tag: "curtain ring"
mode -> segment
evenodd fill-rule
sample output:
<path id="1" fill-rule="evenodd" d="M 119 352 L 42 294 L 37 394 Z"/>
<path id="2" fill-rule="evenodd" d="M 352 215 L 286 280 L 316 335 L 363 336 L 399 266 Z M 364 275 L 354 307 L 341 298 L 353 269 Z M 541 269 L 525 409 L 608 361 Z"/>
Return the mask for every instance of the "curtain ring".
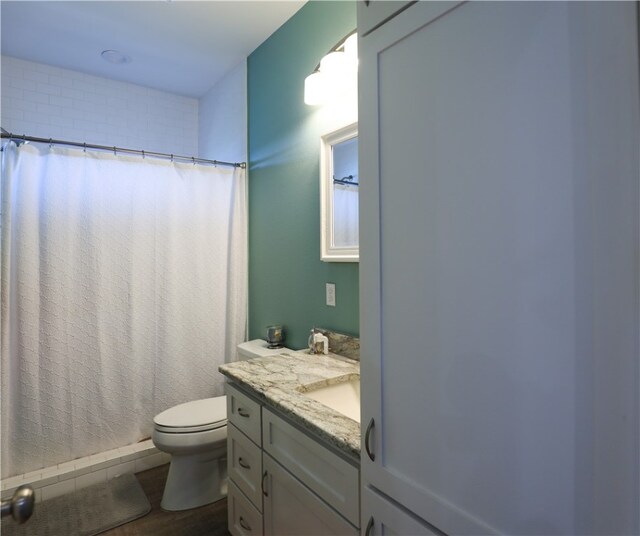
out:
<path id="1" fill-rule="evenodd" d="M 192 156 L 193 165 L 195 166 L 196 165 L 195 158 L 196 157 Z"/>
<path id="2" fill-rule="evenodd" d="M 86 142 L 84 142 L 83 147 L 83 152 L 86 153 L 87 146 Z"/>
<path id="3" fill-rule="evenodd" d="M 174 156 L 173 154 L 169 155 L 171 156 L 171 161 L 173 164 L 174 160 Z"/>
<path id="4" fill-rule="evenodd" d="M 51 149 L 53 145 L 52 138 L 49 138 L 49 148 Z"/>
<path id="5" fill-rule="evenodd" d="M 144 158 L 145 160 L 145 151 L 143 150 L 141 150 L 143 160 Z"/>
<path id="6" fill-rule="evenodd" d="M 117 156 L 116 150 L 116 146 L 114 146 L 113 149 L 114 156 Z"/>

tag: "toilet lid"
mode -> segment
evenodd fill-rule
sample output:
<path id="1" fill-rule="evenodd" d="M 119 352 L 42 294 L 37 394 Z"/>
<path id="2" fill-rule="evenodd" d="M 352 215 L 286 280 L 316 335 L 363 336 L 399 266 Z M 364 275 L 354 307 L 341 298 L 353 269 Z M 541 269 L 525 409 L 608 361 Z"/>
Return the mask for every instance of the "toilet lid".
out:
<path id="1" fill-rule="evenodd" d="M 179 432 L 200 431 L 211 429 L 226 425 L 227 417 L 226 396 L 219 396 L 221 397 L 210 398 L 192 401 L 175 406 L 158 414 L 154 419 L 154 423 L 157 429 L 163 429 L 167 431 Z"/>

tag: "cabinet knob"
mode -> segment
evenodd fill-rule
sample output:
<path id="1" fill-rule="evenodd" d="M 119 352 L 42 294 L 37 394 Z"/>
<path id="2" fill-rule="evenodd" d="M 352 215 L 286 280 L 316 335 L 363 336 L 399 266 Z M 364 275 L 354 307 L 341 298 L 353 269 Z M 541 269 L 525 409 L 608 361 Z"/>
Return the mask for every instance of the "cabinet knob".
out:
<path id="1" fill-rule="evenodd" d="M 375 454 L 371 451 L 370 445 L 371 433 L 375 426 L 374 420 L 372 417 L 366 429 L 365 438 L 365 449 L 367 454 L 371 461 L 375 461 Z"/>

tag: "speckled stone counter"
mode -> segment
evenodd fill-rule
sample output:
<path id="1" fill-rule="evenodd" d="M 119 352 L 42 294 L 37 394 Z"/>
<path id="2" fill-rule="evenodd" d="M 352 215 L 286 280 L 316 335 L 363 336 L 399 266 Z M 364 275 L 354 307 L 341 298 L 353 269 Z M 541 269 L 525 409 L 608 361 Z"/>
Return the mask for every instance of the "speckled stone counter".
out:
<path id="1" fill-rule="evenodd" d="M 302 393 L 321 387 L 359 378 L 359 362 L 333 354 L 325 355 L 311 355 L 305 352 L 285 352 L 280 355 L 264 357 L 221 365 L 218 370 L 235 383 L 300 426 L 352 457 L 360 458 L 360 424 L 355 421 L 320 403 L 307 397 Z"/>

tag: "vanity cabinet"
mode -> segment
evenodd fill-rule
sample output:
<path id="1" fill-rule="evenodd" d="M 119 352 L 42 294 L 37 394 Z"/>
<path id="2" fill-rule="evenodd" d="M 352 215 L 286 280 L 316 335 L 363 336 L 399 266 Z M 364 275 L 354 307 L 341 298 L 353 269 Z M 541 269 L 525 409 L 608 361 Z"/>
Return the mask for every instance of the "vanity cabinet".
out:
<path id="1" fill-rule="evenodd" d="M 360 315 L 363 440 L 361 462 L 363 499 L 361 526 L 382 534 L 381 524 L 400 534 L 585 534 L 638 533 L 639 420 L 637 251 L 639 244 L 639 147 L 637 3 L 559 2 L 416 2 L 359 40 L 359 171 L 363 179 L 360 190 Z M 372 27 L 359 5 L 358 29 Z M 405 530 L 400 519 L 416 522 Z"/>
<path id="2" fill-rule="evenodd" d="M 229 531 L 236 536 L 263 534 L 267 536 L 302 535 L 358 535 L 360 496 L 358 467 L 324 446 L 318 441 L 233 385 L 227 382 L 228 426 L 228 447 L 227 458 L 229 479 L 228 498 Z"/>

